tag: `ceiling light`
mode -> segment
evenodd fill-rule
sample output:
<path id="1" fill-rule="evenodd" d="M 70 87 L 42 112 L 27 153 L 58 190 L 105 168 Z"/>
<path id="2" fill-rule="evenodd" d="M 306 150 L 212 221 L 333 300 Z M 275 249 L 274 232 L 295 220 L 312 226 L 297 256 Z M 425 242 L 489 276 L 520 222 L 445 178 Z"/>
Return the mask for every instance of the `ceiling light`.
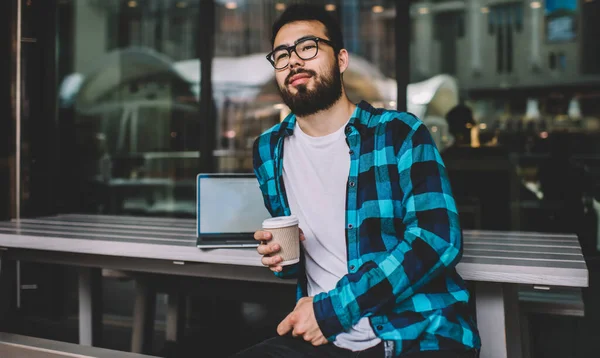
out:
<path id="1" fill-rule="evenodd" d="M 481 13 L 486 14 L 488 14 L 490 11 L 491 10 L 487 7 L 482 7 L 481 9 Z"/>
<path id="2" fill-rule="evenodd" d="M 238 6 L 236 2 L 227 2 L 225 5 L 226 8 L 230 10 L 236 9 Z"/>
<path id="3" fill-rule="evenodd" d="M 275 8 L 277 9 L 275 10 L 281 11 L 285 10 L 285 4 L 281 3 L 276 3 Z"/>
<path id="4" fill-rule="evenodd" d="M 424 15 L 429 13 L 429 9 L 426 7 L 422 7 L 418 9 L 419 14 L 420 14 Z"/>
<path id="5" fill-rule="evenodd" d="M 384 10 L 383 6 L 377 5 L 372 7 L 372 12 L 375 13 L 382 13 Z"/>
<path id="6" fill-rule="evenodd" d="M 530 7 L 533 9 L 536 9 L 541 8 L 541 2 L 539 1 L 535 1 L 530 3 Z"/>
<path id="7" fill-rule="evenodd" d="M 128 6 L 132 8 L 137 7 L 137 2 L 135 1 L 129 1 L 128 4 Z"/>
<path id="8" fill-rule="evenodd" d="M 325 10 L 328 11 L 335 11 L 336 9 L 336 5 L 334 4 L 326 4 L 325 6 Z"/>

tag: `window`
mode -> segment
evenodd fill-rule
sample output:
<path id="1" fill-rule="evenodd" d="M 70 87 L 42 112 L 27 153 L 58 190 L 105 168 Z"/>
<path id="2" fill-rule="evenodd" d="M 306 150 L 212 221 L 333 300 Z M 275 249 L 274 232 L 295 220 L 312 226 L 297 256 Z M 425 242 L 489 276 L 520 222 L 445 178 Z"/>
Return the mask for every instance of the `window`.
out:
<path id="1" fill-rule="evenodd" d="M 202 154 L 213 155 L 219 172 L 252 172 L 251 147 L 256 136 L 280 121 L 289 111 L 281 101 L 273 76 L 273 69 L 264 57 L 270 50 L 271 24 L 287 6 L 304 0 L 215 0 L 214 57 L 212 61 L 212 90 L 216 145 L 214 153 L 200 153 L 203 120 L 199 107 L 201 45 L 197 40 L 202 31 L 199 0 L 182 1 L 66 0 L 59 2 L 58 57 L 59 121 L 63 127 L 61 156 L 74 165 L 61 176 L 73 184 L 74 192 L 90 193 L 74 201 L 73 210 L 97 213 L 128 213 L 144 215 L 194 215 L 194 181 Z M 595 17 L 598 1 L 584 2 L 560 1 L 486 1 L 412 1 L 410 7 L 410 83 L 406 99 L 409 111 L 424 120 L 453 173 L 451 179 L 456 190 L 465 225 L 479 225 L 484 229 L 560 231 L 574 231 L 573 225 L 588 211 L 597 187 L 596 161 L 600 140 L 600 111 L 596 104 L 600 97 Z M 339 20 L 351 58 L 350 68 L 343 78 L 352 101 L 364 99 L 378 106 L 394 108 L 397 102 L 397 61 L 395 43 L 395 2 L 386 0 L 305 0 L 326 8 Z M 549 41 L 548 21 L 566 16 L 577 19 L 575 36 L 564 41 Z M 501 173 L 474 166 L 474 172 L 460 171 L 472 158 L 490 159 Z M 457 124 L 447 114 L 460 104 L 466 105 L 473 115 L 460 117 Z M 552 31 L 560 30 L 560 19 Z"/>
<path id="2" fill-rule="evenodd" d="M 396 98 L 395 64 L 393 23 L 394 9 L 392 1 L 330 1 L 249 1 L 233 3 L 218 2 L 217 17 L 216 49 L 213 76 L 214 95 L 218 114 L 217 135 L 219 139 L 216 154 L 218 158 L 218 171 L 223 172 L 252 171 L 251 150 L 254 139 L 262 132 L 280 121 L 289 111 L 280 98 L 274 79 L 274 70 L 264 57 L 270 50 L 271 25 L 280 13 L 291 3 L 310 3 L 324 6 L 339 22 L 344 36 L 345 46 L 350 54 L 350 68 L 344 76 L 345 87 L 350 98 L 356 102 L 363 99 L 380 106 L 394 107 Z"/>
<path id="3" fill-rule="evenodd" d="M 274 81 L 274 70 L 264 57 L 271 49 L 270 38 L 272 24 L 285 8 L 296 1 L 256 0 L 215 1 L 214 57 L 212 61 L 212 93 L 215 118 L 203 119 L 200 110 L 201 48 L 197 35 L 206 29 L 201 26 L 200 0 L 67 0 L 59 2 L 58 41 L 59 120 L 62 125 L 61 159 L 73 164 L 72 169 L 61 173 L 61 180 L 70 183 L 75 192 L 88 193 L 82 198 L 73 196 L 67 210 L 92 213 L 195 216 L 195 176 L 199 171 L 200 155 L 215 156 L 217 172 L 252 172 L 251 150 L 254 139 L 261 133 L 281 120 L 288 110 L 282 102 Z M 367 100 L 376 105 L 394 108 L 396 104 L 394 21 L 394 1 L 336 1 L 307 1 L 325 7 L 340 23 L 351 58 L 350 68 L 344 77 L 347 92 L 353 101 Z M 200 153 L 204 120 L 216 120 L 216 147 L 213 153 Z"/>
<path id="4" fill-rule="evenodd" d="M 198 171 L 200 127 L 199 108 L 199 64 L 196 40 L 199 27 L 199 1 L 162 1 L 154 0 L 120 1 L 71 0 L 60 2 L 58 39 L 59 95 L 59 122 L 73 124 L 63 135 L 67 143 L 60 157 L 72 162 L 76 170 L 64 173 L 63 180 L 72 182 L 77 191 L 89 194 L 71 206 L 72 210 L 99 213 L 117 213 L 195 216 L 194 179 Z"/>
<path id="5" fill-rule="evenodd" d="M 598 1 L 519 1 L 441 1 L 415 1 L 411 3 L 411 20 L 414 33 L 411 45 L 411 84 L 408 101 L 429 128 L 446 162 L 465 228 L 478 227 L 485 229 L 578 232 L 585 231 L 589 237 L 596 237 L 592 223 L 583 228 L 574 226 L 592 211 L 591 198 L 597 195 L 599 163 L 600 113 L 595 103 L 600 99 L 600 73 L 597 69 Z M 486 169 L 474 164 L 479 160 L 492 164 Z"/>

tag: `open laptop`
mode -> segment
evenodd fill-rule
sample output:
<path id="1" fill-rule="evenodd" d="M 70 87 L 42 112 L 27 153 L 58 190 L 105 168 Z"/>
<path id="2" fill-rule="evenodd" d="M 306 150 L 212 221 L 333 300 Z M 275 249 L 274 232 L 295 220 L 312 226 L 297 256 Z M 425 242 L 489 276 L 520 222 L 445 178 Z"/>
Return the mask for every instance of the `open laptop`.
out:
<path id="1" fill-rule="evenodd" d="M 263 220 L 272 217 L 264 206 L 263 198 L 256 177 L 252 174 L 198 174 L 197 179 L 197 247 L 202 249 L 217 248 L 257 247 L 258 243 L 254 238 L 254 232 L 261 229 Z"/>

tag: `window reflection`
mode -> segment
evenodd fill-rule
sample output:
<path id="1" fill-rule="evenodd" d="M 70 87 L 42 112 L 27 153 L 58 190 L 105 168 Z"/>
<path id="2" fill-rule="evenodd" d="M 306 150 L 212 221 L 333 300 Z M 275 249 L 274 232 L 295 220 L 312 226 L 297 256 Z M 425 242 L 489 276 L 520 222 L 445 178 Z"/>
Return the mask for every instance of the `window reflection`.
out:
<path id="1" fill-rule="evenodd" d="M 598 83 L 600 79 L 590 68 L 590 59 L 595 58 L 597 45 L 589 47 L 591 30 L 598 29 L 597 21 L 591 20 L 592 14 L 598 14 L 597 4 L 572 0 L 558 1 L 462 1 L 414 1 L 411 8 L 411 20 L 414 33 L 411 45 L 411 82 L 434 84 L 431 79 L 445 77 L 453 95 L 426 95 L 420 89 L 417 94 L 422 111 L 418 114 L 428 126 L 446 162 L 464 228 L 576 232 L 595 242 L 595 229 L 584 219 L 592 210 L 593 197 L 598 198 L 599 167 L 600 115 Z M 574 19 L 581 19 L 580 26 L 573 26 Z"/>
<path id="2" fill-rule="evenodd" d="M 342 28 L 346 46 L 351 55 L 350 67 L 344 75 L 344 81 L 349 98 L 356 102 L 363 99 L 382 107 L 395 108 L 397 92 L 395 76 L 394 47 L 394 1 L 370 1 L 235 1 L 236 6 L 227 5 L 228 1 L 217 1 L 217 24 L 215 56 L 213 63 L 213 76 L 214 96 L 219 115 L 217 128 L 218 144 L 215 154 L 219 159 L 219 172 L 252 171 L 251 148 L 254 138 L 289 114 L 289 109 L 282 103 L 275 82 L 273 68 L 264 58 L 272 49 L 270 45 L 271 25 L 289 3 L 304 3 L 321 4 L 337 18 Z"/>
<path id="3" fill-rule="evenodd" d="M 215 0 L 215 41 L 212 78 L 215 118 L 201 118 L 198 111 L 200 92 L 200 55 L 197 40 L 200 30 L 199 0 L 73 0 L 61 2 L 59 40 L 60 121 L 64 124 L 63 136 L 73 140 L 62 155 L 72 160 L 76 169 L 64 176 L 82 192 L 90 193 L 73 207 L 77 211 L 194 216 L 194 177 L 197 173 L 202 123 L 206 120 L 216 120 L 216 147 L 214 153 L 201 153 L 217 157 L 217 172 L 252 172 L 251 148 L 255 137 L 282 119 L 290 111 L 280 100 L 271 65 L 265 59 L 270 47 L 271 25 L 288 4 L 301 2 L 320 3 L 339 20 L 352 61 L 343 79 L 352 101 L 366 100 L 379 107 L 396 108 L 397 100 L 394 27 L 395 15 L 394 0 L 321 0 Z M 422 1 L 411 2 L 410 83 L 407 89 L 407 108 L 427 125 L 448 166 L 465 228 L 510 229 L 573 232 L 579 219 L 594 210 L 593 201 L 600 200 L 598 191 L 600 116 L 597 62 L 600 52 L 593 35 L 599 26 L 593 15 L 598 13 L 598 2 L 557 1 Z M 467 114 L 451 120 L 449 112 L 461 105 L 471 110 Z M 573 17 L 581 20 L 580 26 L 571 27 Z"/>
<path id="4" fill-rule="evenodd" d="M 59 31 L 59 66 L 64 70 L 60 75 L 59 101 L 61 109 L 58 120 L 71 124 L 71 142 L 63 155 L 71 160 L 76 169 L 64 180 L 71 180 L 80 193 L 88 193 L 73 206 L 73 210 L 100 213 L 119 213 L 193 216 L 195 212 L 194 201 L 194 178 L 198 171 L 199 142 L 201 119 L 198 114 L 199 76 L 190 76 L 185 70 L 185 62 L 197 58 L 195 33 L 198 29 L 198 1 L 110 1 L 76 0 L 61 3 L 63 18 L 58 20 L 72 24 L 70 28 L 61 27 Z"/>

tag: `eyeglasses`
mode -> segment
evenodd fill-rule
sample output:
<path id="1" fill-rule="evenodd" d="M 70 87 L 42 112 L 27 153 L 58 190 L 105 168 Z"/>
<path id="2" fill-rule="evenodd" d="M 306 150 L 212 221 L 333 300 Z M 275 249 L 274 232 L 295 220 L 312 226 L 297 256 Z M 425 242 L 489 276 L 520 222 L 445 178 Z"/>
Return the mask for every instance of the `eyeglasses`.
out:
<path id="1" fill-rule="evenodd" d="M 289 64 L 290 57 L 292 52 L 295 52 L 300 59 L 305 60 L 311 59 L 317 56 L 319 43 L 320 42 L 326 43 L 330 46 L 335 48 L 331 41 L 317 37 L 308 37 L 300 40 L 291 46 L 283 46 L 274 50 L 266 56 L 267 60 L 272 64 L 275 69 L 280 70 L 286 68 Z"/>

